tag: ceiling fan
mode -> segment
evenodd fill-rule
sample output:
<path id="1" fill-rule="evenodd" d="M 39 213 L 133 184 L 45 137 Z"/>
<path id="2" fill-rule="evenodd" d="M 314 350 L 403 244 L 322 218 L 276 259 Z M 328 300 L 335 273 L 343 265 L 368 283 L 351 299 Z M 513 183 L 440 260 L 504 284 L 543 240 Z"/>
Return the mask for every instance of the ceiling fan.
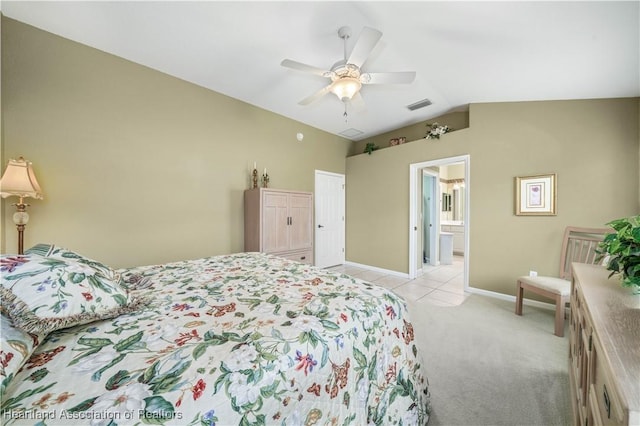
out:
<path id="1" fill-rule="evenodd" d="M 333 93 L 345 104 L 352 100 L 360 100 L 360 90 L 363 84 L 407 84 L 413 82 L 415 78 L 416 72 L 363 72 L 362 66 L 382 36 L 381 32 L 372 28 L 364 27 L 349 56 L 347 56 L 347 40 L 351 35 L 351 29 L 345 26 L 338 29 L 338 35 L 344 42 L 344 58 L 333 65 L 329 71 L 323 69 L 288 59 L 284 59 L 281 63 L 282 66 L 301 71 L 314 74 L 331 79 L 331 83 L 310 96 L 300 101 L 299 105 L 307 105 L 319 99 L 329 92 Z"/>

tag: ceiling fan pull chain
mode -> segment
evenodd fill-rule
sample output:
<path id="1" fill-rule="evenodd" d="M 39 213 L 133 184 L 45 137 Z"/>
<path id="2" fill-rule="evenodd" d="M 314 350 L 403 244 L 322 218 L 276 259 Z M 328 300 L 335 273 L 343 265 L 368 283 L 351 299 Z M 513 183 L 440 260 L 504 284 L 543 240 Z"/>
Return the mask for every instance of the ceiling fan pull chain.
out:
<path id="1" fill-rule="evenodd" d="M 349 122 L 348 121 L 347 104 L 348 103 L 344 102 L 345 110 L 343 116 L 345 120 L 345 123 Z"/>

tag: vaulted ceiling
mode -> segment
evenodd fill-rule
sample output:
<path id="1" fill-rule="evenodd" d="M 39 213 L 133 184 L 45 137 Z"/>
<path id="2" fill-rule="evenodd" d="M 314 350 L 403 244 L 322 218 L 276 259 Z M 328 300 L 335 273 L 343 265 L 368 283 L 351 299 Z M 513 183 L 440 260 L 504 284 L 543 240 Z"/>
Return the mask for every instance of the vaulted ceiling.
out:
<path id="1" fill-rule="evenodd" d="M 2 1 L 3 15 L 194 83 L 204 87 L 351 140 L 359 140 L 468 107 L 469 103 L 570 99 L 583 99 L 640 96 L 640 1 L 501 2 L 369 1 L 346 2 L 312 1 L 279 2 L 217 1 L 63 2 Z M 410 84 L 364 85 L 361 90 L 363 105 L 346 105 L 348 116 L 344 117 L 345 105 L 331 93 L 304 107 L 297 103 L 328 84 L 327 78 L 286 68 L 279 64 L 287 58 L 327 70 L 344 56 L 343 40 L 338 37 L 338 29 L 349 25 L 354 35 L 346 41 L 349 53 L 364 26 L 380 30 L 383 34 L 362 68 L 366 71 L 416 71 L 416 79 Z M 432 105 L 412 111 L 406 106 L 428 98 Z"/>

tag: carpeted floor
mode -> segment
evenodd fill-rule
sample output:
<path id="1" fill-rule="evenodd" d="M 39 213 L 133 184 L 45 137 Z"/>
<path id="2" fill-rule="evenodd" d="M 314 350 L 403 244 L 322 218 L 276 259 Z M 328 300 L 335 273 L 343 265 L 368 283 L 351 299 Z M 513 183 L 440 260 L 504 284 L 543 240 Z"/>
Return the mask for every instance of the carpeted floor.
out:
<path id="1" fill-rule="evenodd" d="M 572 420 L 570 404 L 568 366 L 568 326 L 562 339 L 553 334 L 554 311 L 524 305 L 523 317 L 514 315 L 514 303 L 474 294 L 458 307 L 443 307 L 431 305 L 426 301 L 408 302 L 410 314 L 429 376 L 432 410 L 429 426 L 448 425 L 570 425 Z"/>

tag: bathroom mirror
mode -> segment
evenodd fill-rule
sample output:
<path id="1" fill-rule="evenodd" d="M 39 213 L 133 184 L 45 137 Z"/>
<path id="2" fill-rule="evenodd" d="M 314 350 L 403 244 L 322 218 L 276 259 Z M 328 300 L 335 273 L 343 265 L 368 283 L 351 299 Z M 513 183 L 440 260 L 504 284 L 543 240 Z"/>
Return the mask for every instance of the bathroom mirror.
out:
<path id="1" fill-rule="evenodd" d="M 453 189 L 452 205 L 453 221 L 464 221 L 464 201 L 465 197 L 464 192 L 465 189 L 463 185 L 458 188 Z"/>
<path id="2" fill-rule="evenodd" d="M 452 195 L 448 193 L 442 193 L 442 211 L 446 212 L 450 212 L 452 209 Z"/>

